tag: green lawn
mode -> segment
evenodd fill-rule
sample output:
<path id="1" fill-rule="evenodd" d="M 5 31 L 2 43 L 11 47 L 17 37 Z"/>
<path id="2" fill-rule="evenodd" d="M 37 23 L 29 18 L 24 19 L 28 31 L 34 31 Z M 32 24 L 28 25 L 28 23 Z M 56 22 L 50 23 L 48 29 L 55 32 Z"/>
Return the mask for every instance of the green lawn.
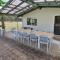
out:
<path id="1" fill-rule="evenodd" d="M 10 29 L 16 28 L 17 30 L 17 22 L 5 22 L 5 29 L 8 30 L 12 30 Z M 22 23 L 20 22 L 18 22 L 18 28 L 19 30 L 22 26 Z"/>

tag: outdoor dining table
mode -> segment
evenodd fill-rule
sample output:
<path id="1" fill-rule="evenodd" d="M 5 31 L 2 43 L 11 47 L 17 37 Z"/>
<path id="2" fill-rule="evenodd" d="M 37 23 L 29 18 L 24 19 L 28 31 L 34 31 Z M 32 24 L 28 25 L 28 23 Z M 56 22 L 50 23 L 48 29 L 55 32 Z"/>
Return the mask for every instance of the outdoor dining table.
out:
<path id="1" fill-rule="evenodd" d="M 32 30 L 32 31 L 29 29 L 21 29 L 20 31 L 26 32 L 31 34 L 32 33 L 38 36 L 46 36 L 50 39 L 52 39 L 54 36 L 54 34 L 49 32 L 38 31 Z"/>

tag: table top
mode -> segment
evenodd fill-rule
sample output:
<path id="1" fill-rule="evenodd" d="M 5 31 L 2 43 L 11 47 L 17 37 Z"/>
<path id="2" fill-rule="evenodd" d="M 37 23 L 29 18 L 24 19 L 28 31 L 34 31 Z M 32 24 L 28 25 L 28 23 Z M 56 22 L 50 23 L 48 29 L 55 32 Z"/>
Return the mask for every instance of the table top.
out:
<path id="1" fill-rule="evenodd" d="M 35 34 L 39 36 L 43 35 L 44 36 L 48 36 L 48 38 L 53 38 L 54 34 L 52 33 L 47 32 L 37 31 L 32 30 L 32 31 L 29 29 L 21 29 L 20 31 L 24 32 L 31 33 Z"/>

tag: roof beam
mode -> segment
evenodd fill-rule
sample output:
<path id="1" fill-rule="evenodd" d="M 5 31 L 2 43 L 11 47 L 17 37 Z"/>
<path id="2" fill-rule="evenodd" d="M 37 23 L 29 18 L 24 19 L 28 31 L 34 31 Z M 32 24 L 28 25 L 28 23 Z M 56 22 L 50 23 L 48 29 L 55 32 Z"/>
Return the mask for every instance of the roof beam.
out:
<path id="1" fill-rule="evenodd" d="M 31 0 L 20 0 L 30 4 L 36 4 Z"/>
<path id="2" fill-rule="evenodd" d="M 7 12 L 8 13 L 12 11 L 22 4 L 23 4 L 23 0 L 22 2 L 12 9 Z"/>
<path id="3" fill-rule="evenodd" d="M 26 8 L 27 7 L 31 6 L 29 5 L 15 12 L 14 14 Z"/>
<path id="4" fill-rule="evenodd" d="M 37 9 L 39 7 L 34 7 L 36 8 L 32 8 L 18 15 L 19 16 L 17 17 L 22 16 L 28 13 Z"/>
<path id="5" fill-rule="evenodd" d="M 0 13 L 2 15 L 8 15 L 17 16 L 17 14 L 13 15 L 15 14 L 10 14 L 4 13 Z"/>
<path id="6" fill-rule="evenodd" d="M 46 6 L 55 7 L 60 7 L 60 6 L 59 2 L 54 3 L 56 2 L 41 2 L 39 3 L 35 3 L 39 5 L 38 6 L 44 7 L 42 6 L 48 7 Z"/>

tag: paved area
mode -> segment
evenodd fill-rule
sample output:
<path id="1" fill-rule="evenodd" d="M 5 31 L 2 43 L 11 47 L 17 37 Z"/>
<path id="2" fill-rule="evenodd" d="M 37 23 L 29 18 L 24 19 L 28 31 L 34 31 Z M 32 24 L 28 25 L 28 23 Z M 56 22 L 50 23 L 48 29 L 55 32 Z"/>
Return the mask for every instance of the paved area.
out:
<path id="1" fill-rule="evenodd" d="M 54 57 L 44 54 L 46 53 L 35 51 L 34 49 L 30 49 L 29 47 L 24 46 L 20 44 L 18 44 L 12 40 L 10 39 L 4 38 L 6 39 L 0 39 L 0 60 L 60 60 L 60 58 L 56 57 Z"/>

